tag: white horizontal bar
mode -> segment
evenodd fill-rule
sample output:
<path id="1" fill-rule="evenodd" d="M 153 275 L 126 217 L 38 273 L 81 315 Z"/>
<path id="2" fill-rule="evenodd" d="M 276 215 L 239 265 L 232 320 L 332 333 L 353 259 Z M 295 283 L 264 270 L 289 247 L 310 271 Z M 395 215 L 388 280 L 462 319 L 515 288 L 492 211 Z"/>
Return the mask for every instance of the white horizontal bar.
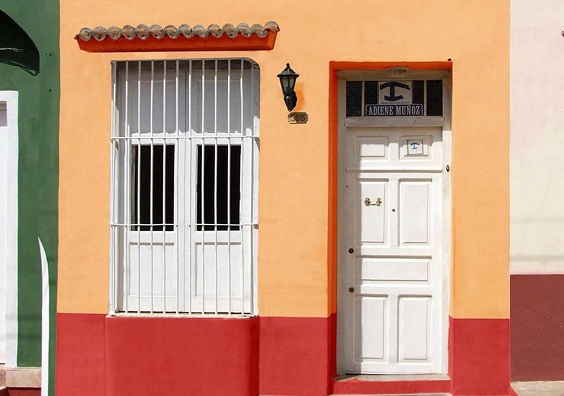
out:
<path id="1" fill-rule="evenodd" d="M 445 122 L 444 117 L 436 116 L 421 116 L 423 117 L 413 116 L 398 117 L 392 116 L 387 117 L 367 116 L 365 117 L 346 117 L 344 123 L 346 128 L 379 127 L 408 127 L 431 126 L 444 126 Z"/>

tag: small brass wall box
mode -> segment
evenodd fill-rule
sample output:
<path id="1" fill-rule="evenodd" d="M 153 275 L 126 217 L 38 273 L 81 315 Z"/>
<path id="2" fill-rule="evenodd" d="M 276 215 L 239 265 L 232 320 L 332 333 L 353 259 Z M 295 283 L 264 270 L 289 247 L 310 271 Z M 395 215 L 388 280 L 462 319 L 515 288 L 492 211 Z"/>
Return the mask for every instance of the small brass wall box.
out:
<path id="1" fill-rule="evenodd" d="M 288 114 L 288 122 L 291 124 L 306 124 L 308 121 L 308 114 L 305 112 L 293 112 Z"/>

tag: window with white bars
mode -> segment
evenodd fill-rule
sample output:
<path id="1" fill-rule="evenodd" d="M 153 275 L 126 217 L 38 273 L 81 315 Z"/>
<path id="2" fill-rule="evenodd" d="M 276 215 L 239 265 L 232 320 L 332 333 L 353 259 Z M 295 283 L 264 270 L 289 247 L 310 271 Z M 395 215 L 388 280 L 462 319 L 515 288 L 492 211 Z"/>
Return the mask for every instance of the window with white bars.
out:
<path id="1" fill-rule="evenodd" d="M 113 63 L 113 124 L 111 140 L 112 181 L 111 190 L 111 313 L 256 314 L 257 198 L 259 140 L 259 70 L 257 63 L 246 59 L 215 59 L 211 60 L 126 61 Z"/>

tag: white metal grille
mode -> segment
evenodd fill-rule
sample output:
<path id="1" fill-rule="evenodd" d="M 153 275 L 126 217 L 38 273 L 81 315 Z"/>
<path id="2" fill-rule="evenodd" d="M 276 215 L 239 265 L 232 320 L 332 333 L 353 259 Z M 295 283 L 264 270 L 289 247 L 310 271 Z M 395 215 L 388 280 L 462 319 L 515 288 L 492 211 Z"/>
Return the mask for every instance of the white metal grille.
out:
<path id="1" fill-rule="evenodd" d="M 259 68 L 254 62 L 243 59 L 220 60 L 127 61 L 113 63 L 113 124 L 111 142 L 112 177 L 111 194 L 111 312 L 139 313 L 238 314 L 256 314 L 256 304 L 257 198 L 259 135 Z"/>

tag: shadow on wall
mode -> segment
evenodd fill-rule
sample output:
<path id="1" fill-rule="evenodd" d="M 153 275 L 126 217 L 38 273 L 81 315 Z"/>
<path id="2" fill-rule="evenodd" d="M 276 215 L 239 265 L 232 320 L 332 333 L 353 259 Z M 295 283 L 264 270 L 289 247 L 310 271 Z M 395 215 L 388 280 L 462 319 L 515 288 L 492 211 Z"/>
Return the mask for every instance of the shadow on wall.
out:
<path id="1" fill-rule="evenodd" d="M 33 41 L 21 27 L 7 14 L 0 10 L 0 63 L 4 63 L 20 67 L 34 76 L 40 73 L 40 63 L 39 52 Z"/>

